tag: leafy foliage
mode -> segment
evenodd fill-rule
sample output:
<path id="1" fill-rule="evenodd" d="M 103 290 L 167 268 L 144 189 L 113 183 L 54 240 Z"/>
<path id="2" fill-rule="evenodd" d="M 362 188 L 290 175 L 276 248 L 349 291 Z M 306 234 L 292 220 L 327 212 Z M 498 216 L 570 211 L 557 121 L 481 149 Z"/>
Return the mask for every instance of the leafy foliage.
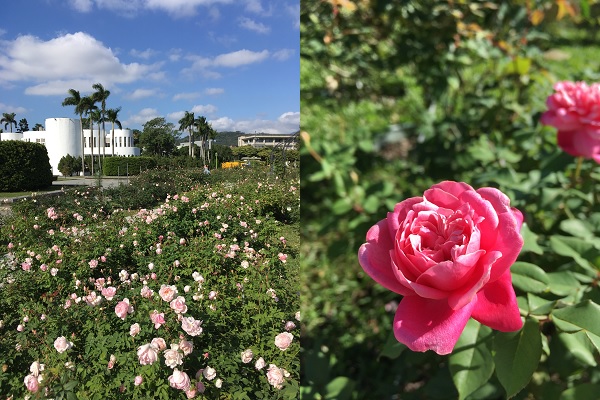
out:
<path id="1" fill-rule="evenodd" d="M 560 30 L 549 22 L 533 24 L 533 10 L 518 2 L 374 1 L 330 1 L 301 3 L 302 177 L 302 255 L 304 327 L 302 393 L 308 398 L 338 398 L 469 399 L 530 398 L 559 399 L 589 392 L 600 380 L 595 368 L 599 356 L 594 325 L 582 327 L 580 317 L 594 322 L 600 300 L 597 292 L 600 220 L 597 165 L 590 161 L 579 162 L 556 147 L 555 131 L 537 123 L 555 80 L 585 76 L 581 64 L 547 61 L 551 47 L 548 32 L 555 34 Z M 412 353 L 390 337 L 393 315 L 400 298 L 371 281 L 358 265 L 356 253 L 368 229 L 403 199 L 421 195 L 425 189 L 445 179 L 466 182 L 475 187 L 498 187 L 525 216 L 522 233 L 526 242 L 518 262 L 512 267 L 514 284 L 525 328 L 516 333 L 497 333 L 470 321 L 453 354 L 447 358 L 428 353 Z"/>
<path id="2" fill-rule="evenodd" d="M 11 141 L 0 141 L 0 191 L 25 191 L 45 188 L 51 185 L 53 180 L 52 171 L 47 151 L 44 145 L 36 143 L 9 140 Z"/>

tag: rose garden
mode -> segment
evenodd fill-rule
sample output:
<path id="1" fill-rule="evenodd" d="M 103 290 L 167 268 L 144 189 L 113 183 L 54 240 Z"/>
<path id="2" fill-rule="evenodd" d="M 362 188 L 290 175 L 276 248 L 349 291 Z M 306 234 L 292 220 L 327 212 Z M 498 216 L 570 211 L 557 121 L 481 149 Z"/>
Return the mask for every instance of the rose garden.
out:
<path id="1" fill-rule="evenodd" d="M 286 179 L 255 169 L 249 172 L 240 170 L 214 171 L 209 177 L 196 170 L 150 171 L 132 179 L 131 184 L 109 189 L 95 187 L 68 189 L 61 197 L 39 197 L 13 203 L 8 214 L 2 215 L 0 243 L 3 249 L 0 264 L 0 392 L 2 399 L 160 399 L 193 398 L 254 399 L 297 398 L 299 374 L 299 335 L 298 252 L 299 182 L 289 170 Z"/>

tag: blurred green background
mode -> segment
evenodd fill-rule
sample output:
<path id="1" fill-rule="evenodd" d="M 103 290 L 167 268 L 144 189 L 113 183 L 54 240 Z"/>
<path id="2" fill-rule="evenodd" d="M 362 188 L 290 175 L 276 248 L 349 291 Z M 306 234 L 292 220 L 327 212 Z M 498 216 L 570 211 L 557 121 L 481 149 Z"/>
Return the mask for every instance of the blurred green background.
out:
<path id="1" fill-rule="evenodd" d="M 554 83 L 560 80 L 600 80 L 600 48 L 598 40 L 600 5 L 594 1 L 480 1 L 302 0 L 301 5 L 301 176 L 302 303 L 302 399 L 450 399 L 458 397 L 444 356 L 406 351 L 393 340 L 392 323 L 399 296 L 382 288 L 363 273 L 356 256 L 367 230 L 404 198 L 421 195 L 425 189 L 442 180 L 465 181 L 476 188 L 486 186 L 499 187 L 525 215 L 527 243 L 520 260 L 538 264 L 548 271 L 558 271 L 573 260 L 556 254 L 557 242 L 549 239 L 564 231 L 560 221 L 570 217 L 592 221 L 596 230 L 600 222 L 596 186 L 599 177 L 592 162 L 583 162 L 580 182 L 573 179 L 577 161 L 556 147 L 556 131 L 537 122 Z M 517 398 L 556 398 L 574 382 L 597 382 L 597 375 L 580 366 L 562 368 L 543 362 L 531 383 Z M 470 398 L 500 399 L 505 395 L 493 380 Z M 569 358 L 565 347 L 563 361 Z"/>

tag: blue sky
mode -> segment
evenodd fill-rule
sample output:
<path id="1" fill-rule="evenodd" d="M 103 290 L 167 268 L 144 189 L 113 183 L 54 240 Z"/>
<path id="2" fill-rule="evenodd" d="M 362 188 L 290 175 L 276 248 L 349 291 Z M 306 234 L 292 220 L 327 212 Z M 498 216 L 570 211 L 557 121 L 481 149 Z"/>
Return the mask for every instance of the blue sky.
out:
<path id="1" fill-rule="evenodd" d="M 84 95 L 91 94 L 93 83 L 101 83 L 111 94 L 107 101 L 107 108 L 122 108 L 118 116 L 124 128 L 141 129 L 143 124 L 154 117 L 163 117 L 177 126 L 185 111 L 205 116 L 217 131 L 292 133 L 299 129 L 299 0 L 11 0 L 3 4 L 0 22 L 0 113 L 15 112 L 17 121 L 26 117 L 30 128 L 50 117 L 76 117 L 73 107 L 61 107 L 70 87 Z"/>

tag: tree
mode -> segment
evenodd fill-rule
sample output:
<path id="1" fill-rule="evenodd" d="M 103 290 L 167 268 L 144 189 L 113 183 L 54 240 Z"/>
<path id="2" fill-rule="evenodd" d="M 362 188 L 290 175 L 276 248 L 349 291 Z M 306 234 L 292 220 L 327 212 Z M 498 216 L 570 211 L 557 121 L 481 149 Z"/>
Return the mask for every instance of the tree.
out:
<path id="1" fill-rule="evenodd" d="M 24 118 L 19 121 L 19 125 L 18 132 L 24 132 L 29 131 L 29 128 L 27 120 Z"/>
<path id="2" fill-rule="evenodd" d="M 80 172 L 81 168 L 81 164 L 78 157 L 74 157 L 69 154 L 62 157 L 59 162 L 58 166 L 58 170 L 65 176 L 71 176 L 75 173 Z"/>
<path id="3" fill-rule="evenodd" d="M 98 134 L 97 139 L 98 149 L 99 173 L 101 170 L 101 164 L 100 157 L 101 159 L 100 149 L 100 145 L 101 141 L 105 141 L 105 136 L 103 131 L 101 136 L 100 127 L 104 120 L 102 116 L 101 110 L 96 107 L 90 112 L 90 126 L 93 126 L 93 122 L 97 122 L 98 126 Z"/>
<path id="4" fill-rule="evenodd" d="M 13 131 L 12 127 L 15 126 L 16 129 L 17 125 L 16 118 L 16 113 L 3 113 L 3 117 L 0 121 L 0 124 L 4 123 L 4 129 L 8 129 L 7 128 L 9 125 L 11 134 Z"/>
<path id="5" fill-rule="evenodd" d="M 101 106 L 100 110 L 102 125 L 102 131 L 105 136 L 105 126 L 104 122 L 106 119 L 106 100 L 110 95 L 110 91 L 105 89 L 101 83 L 97 83 L 91 86 L 96 91 L 92 95 L 94 102 L 99 102 Z M 105 155 L 105 137 L 102 144 L 103 150 L 103 158 Z"/>
<path id="6" fill-rule="evenodd" d="M 79 115 L 81 131 L 81 147 L 82 163 L 82 167 L 81 171 L 85 171 L 84 158 L 84 143 L 83 120 L 83 115 L 87 110 L 89 103 L 86 99 L 85 102 L 77 90 L 73 89 L 69 89 L 70 96 L 64 99 L 61 106 L 74 106 L 75 110 L 74 111 L 76 115 Z"/>
<path id="7" fill-rule="evenodd" d="M 150 154 L 161 155 L 169 155 L 174 151 L 175 147 L 176 139 L 178 135 L 174 128 L 174 124 L 166 122 L 165 118 L 161 117 L 157 117 L 147 122 L 143 125 L 143 130 L 139 139 L 139 144 L 143 151 Z"/>
<path id="8" fill-rule="evenodd" d="M 87 96 L 82 98 L 82 102 L 84 103 L 84 108 L 87 119 L 89 123 L 90 132 L 91 162 L 91 174 L 94 174 L 94 143 L 93 137 L 94 139 L 93 124 L 94 120 L 92 115 L 94 111 L 98 109 L 92 96 Z"/>
<path id="9" fill-rule="evenodd" d="M 36 131 L 42 131 L 44 127 L 43 126 L 42 124 L 38 123 L 37 122 L 34 126 L 33 130 Z"/>
<path id="10" fill-rule="evenodd" d="M 121 108 L 122 107 L 119 107 L 115 109 L 108 109 L 106 112 L 106 120 L 112 123 L 111 138 L 111 155 L 115 156 L 114 155 L 114 149 L 115 145 L 114 140 L 114 136 L 115 124 L 117 125 L 119 129 L 122 129 L 122 125 L 120 121 L 118 119 L 118 113 L 120 112 Z"/>
<path id="11" fill-rule="evenodd" d="M 188 129 L 189 141 L 189 148 L 188 152 L 189 156 L 194 157 L 193 146 L 192 148 L 193 138 L 194 118 L 194 114 L 187 111 L 185 111 L 185 116 L 178 121 L 180 125 L 179 129 L 182 131 Z"/>
<path id="12" fill-rule="evenodd" d="M 200 116 L 194 120 L 194 125 L 198 132 L 200 139 L 200 149 L 203 160 L 203 163 L 206 163 L 205 144 L 207 140 L 215 137 L 217 133 L 208 122 L 204 116 Z"/>

